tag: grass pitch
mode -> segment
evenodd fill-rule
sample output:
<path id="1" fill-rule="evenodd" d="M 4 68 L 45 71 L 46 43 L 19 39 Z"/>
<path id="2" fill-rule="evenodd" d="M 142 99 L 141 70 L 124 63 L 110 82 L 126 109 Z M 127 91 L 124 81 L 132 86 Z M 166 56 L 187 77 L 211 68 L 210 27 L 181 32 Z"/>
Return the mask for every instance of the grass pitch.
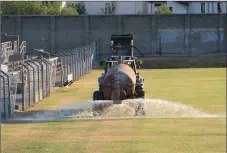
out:
<path id="1" fill-rule="evenodd" d="M 178 119 L 132 119 L 118 120 L 72 121 L 61 121 L 40 123 L 6 124 L 2 125 L 2 152 L 5 153 L 113 153 L 206 153 L 226 153 L 226 118 L 180 118 Z M 187 104 L 204 112 L 216 114 L 226 114 L 226 72 L 225 68 L 216 68 L 210 69 L 206 69 L 185 69 L 151 70 L 140 70 L 140 74 L 145 78 L 145 88 L 147 98 L 163 99 L 179 103 Z M 97 77 L 103 72 L 99 70 L 95 70 L 82 79 L 75 83 L 70 87 L 57 89 L 50 97 L 42 101 L 37 105 L 24 113 L 17 113 L 17 115 L 22 115 L 44 110 L 49 109 L 54 109 L 62 104 L 80 101 L 85 101 L 92 98 L 92 92 L 98 88 Z"/>

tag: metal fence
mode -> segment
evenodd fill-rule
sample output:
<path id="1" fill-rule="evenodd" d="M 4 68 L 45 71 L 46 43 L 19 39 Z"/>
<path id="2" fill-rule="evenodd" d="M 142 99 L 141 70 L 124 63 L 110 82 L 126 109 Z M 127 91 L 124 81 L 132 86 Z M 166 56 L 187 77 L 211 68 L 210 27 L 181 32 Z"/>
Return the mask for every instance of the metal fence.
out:
<path id="1" fill-rule="evenodd" d="M 27 59 L 23 61 L 21 61 L 9 63 L 8 68 L 9 68 L 9 72 L 14 74 L 14 80 L 18 80 L 13 84 L 17 84 L 16 92 L 16 96 L 15 100 L 16 104 L 15 105 L 23 110 L 27 107 L 29 107 L 33 105 L 40 100 L 50 95 L 51 79 L 55 77 L 54 76 L 50 77 L 51 75 L 50 71 L 55 72 L 52 69 L 51 65 L 53 65 L 54 60 L 50 61 L 46 60 L 48 59 L 38 58 L 35 58 L 31 59 Z"/>
<path id="2" fill-rule="evenodd" d="M 92 70 L 92 67 L 96 60 L 98 56 L 96 53 L 97 53 L 97 43 L 91 43 L 93 44 L 81 47 L 80 47 L 73 49 L 67 52 L 61 53 L 56 54 L 55 56 L 59 57 L 58 60 L 58 73 L 56 82 L 56 86 L 63 86 L 71 82 L 73 82 L 79 79 L 83 76 L 85 75 Z"/>
<path id="3" fill-rule="evenodd" d="M 9 117 L 13 115 L 15 105 L 16 97 L 17 83 L 18 79 L 17 78 L 17 74 L 10 73 L 8 74 L 1 70 L 0 75 L 0 98 L 1 116 L 0 114 L 2 122 L 3 121 L 6 121 L 8 118 Z"/>
<path id="4" fill-rule="evenodd" d="M 1 84 L 0 94 L 1 106 L 2 113 L 0 116 L 4 119 L 1 121 L 7 120 L 13 113 L 17 109 L 23 110 L 34 105 L 39 101 L 49 96 L 57 85 L 64 86 L 79 79 L 91 71 L 94 64 L 98 56 L 98 43 L 95 42 L 89 45 L 76 48 L 66 52 L 55 54 L 52 58 L 48 58 L 38 57 L 28 58 L 24 60 L 16 61 L 7 63 L 8 72 L 1 71 L 1 79 L 0 77 Z"/>

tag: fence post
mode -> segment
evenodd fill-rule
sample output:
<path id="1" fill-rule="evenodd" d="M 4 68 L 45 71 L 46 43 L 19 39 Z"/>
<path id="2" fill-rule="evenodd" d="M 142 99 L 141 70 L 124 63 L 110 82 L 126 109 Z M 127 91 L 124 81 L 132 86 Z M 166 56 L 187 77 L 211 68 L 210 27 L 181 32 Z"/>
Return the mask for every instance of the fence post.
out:
<path id="1" fill-rule="evenodd" d="M 81 73 L 81 77 L 83 77 L 84 73 L 84 62 L 83 64 L 84 58 L 84 48 L 81 48 L 81 66 L 82 72 Z"/>
<path id="2" fill-rule="evenodd" d="M 82 78 L 81 77 L 81 51 L 79 47 L 78 54 L 78 71 L 79 69 L 78 74 L 78 79 Z"/>
<path id="3" fill-rule="evenodd" d="M 94 44 L 93 42 L 92 55 L 92 67 L 94 66 L 96 59 L 97 54 L 96 56 L 97 53 L 97 42 L 95 42 Z"/>
<path id="4" fill-rule="evenodd" d="M 67 59 L 68 59 L 66 54 L 64 53 L 62 53 L 62 54 L 64 58 L 64 65 L 63 70 L 64 68 L 64 80 L 65 82 L 68 74 L 68 64 Z M 62 85 L 64 84 L 63 82 Z"/>
<path id="5" fill-rule="evenodd" d="M 83 56 L 84 50 L 81 46 L 80 54 L 81 58 L 80 56 L 80 64 L 81 62 L 80 66 L 81 72 L 81 76 L 79 77 L 82 77 L 84 73 L 83 64 Z"/>
<path id="6" fill-rule="evenodd" d="M 80 79 L 79 78 L 79 57 L 78 50 L 75 51 L 76 59 L 76 80 Z"/>
<path id="7" fill-rule="evenodd" d="M 100 50 L 101 46 L 100 48 L 101 44 L 101 39 L 99 37 L 98 42 L 99 44 L 97 49 L 98 49 L 97 55 L 98 53 L 97 59 L 99 59 L 100 54 Z"/>
<path id="8" fill-rule="evenodd" d="M 47 60 L 43 59 L 41 60 L 45 63 L 46 67 L 46 94 L 45 95 L 46 97 L 50 95 L 50 78 L 49 80 L 50 76 L 50 65 L 51 65 Z M 49 81 L 49 85 L 48 83 Z"/>
<path id="9" fill-rule="evenodd" d="M 82 52 L 83 54 L 82 49 L 81 47 L 80 52 L 80 71 L 81 69 L 80 74 L 80 79 L 83 75 L 83 64 L 82 66 L 83 57 Z"/>
<path id="10" fill-rule="evenodd" d="M 33 103 L 35 103 L 35 68 L 28 62 L 25 63 L 28 64 L 33 70 L 33 90 L 32 88 L 33 92 L 33 98 L 32 96 L 33 100 Z M 31 80 L 30 79 L 30 81 L 31 81 Z M 30 90 L 31 90 L 31 89 L 30 88 Z"/>
<path id="11" fill-rule="evenodd" d="M 28 80 L 26 80 L 28 84 L 29 88 L 28 93 L 28 98 L 29 106 L 31 106 L 30 93 L 31 92 L 30 89 L 30 72 L 28 67 L 24 64 L 22 64 L 22 67 L 25 67 L 26 71 L 27 69 L 27 74 L 26 75 Z M 24 86 L 26 85 L 24 84 L 23 83 L 23 88 L 24 88 L 23 92 L 24 96 L 27 92 L 27 90 L 25 90 Z M 22 110 L 26 109 L 24 108 L 25 104 L 25 99 L 24 97 L 23 103 L 22 107 L 23 105 Z"/>
<path id="12" fill-rule="evenodd" d="M 1 119 L 5 119 L 4 120 L 5 122 L 7 119 L 7 113 L 4 111 L 8 110 L 6 108 L 6 102 L 5 98 L 6 100 L 5 91 L 5 79 L 1 74 L 0 76 L 3 80 L 3 112 L 4 110 L 3 115 L 4 115 L 2 118 L 2 111 L 1 114 Z M 2 110 L 2 106 L 1 104 L 1 108 Z M 2 71 L 1 70 L 1 72 L 2 72 Z M 2 121 L 3 120 L 1 120 L 1 121 Z"/>
<path id="13" fill-rule="evenodd" d="M 98 42 L 96 40 L 95 45 L 95 51 L 93 59 L 94 57 L 94 61 L 96 61 L 98 54 Z"/>
<path id="14" fill-rule="evenodd" d="M 1 83 L 1 79 L 3 79 L 1 75 L 0 76 L 0 125 L 2 122 L 2 105 L 4 102 L 3 103 L 3 99 L 2 90 L 1 92 L 2 85 L 1 85 L 3 81 Z"/>
<path id="15" fill-rule="evenodd" d="M 36 64 L 36 66 L 38 70 L 37 69 L 38 77 L 38 81 L 37 79 L 38 83 L 37 81 L 38 85 L 38 102 L 40 99 L 40 78 L 39 65 L 35 63 L 36 62 L 31 60 L 30 62 L 34 64 L 35 66 Z M 36 103 L 36 100 L 35 101 Z"/>
<path id="16" fill-rule="evenodd" d="M 74 56 L 72 50 L 70 50 L 69 53 L 70 57 L 69 55 L 70 61 L 70 74 L 72 74 L 73 75 L 72 80 L 74 81 L 74 62 L 73 58 Z"/>
<path id="17" fill-rule="evenodd" d="M 85 47 L 83 47 L 82 54 L 82 69 L 83 71 L 82 76 L 84 76 L 86 70 L 85 69 L 85 50 L 86 52 Z"/>
<path id="18" fill-rule="evenodd" d="M 39 61 L 39 59 L 36 59 L 36 63 L 37 62 L 40 64 L 41 68 L 41 76 L 42 82 L 41 80 L 42 90 L 42 100 L 44 97 L 44 87 L 43 80 L 44 82 L 43 75 L 44 75 L 43 72 L 43 66 L 42 62 Z"/>
<path id="19" fill-rule="evenodd" d="M 69 74 L 69 66 L 70 68 L 69 64 L 69 60 L 67 55 L 65 57 L 66 59 L 67 71 L 66 79 Z M 62 53 L 65 54 L 67 53 Z"/>
<path id="20" fill-rule="evenodd" d="M 64 71 L 63 58 L 60 52 L 58 55 L 58 56 L 60 56 L 59 60 L 60 58 L 61 70 L 61 86 L 63 86 L 63 79 Z"/>
<path id="21" fill-rule="evenodd" d="M 10 94 L 11 96 L 10 91 L 10 86 L 9 77 L 4 71 L 0 71 L 4 74 L 5 77 L 6 75 L 7 80 L 8 92 L 7 90 L 8 94 L 8 98 L 9 102 L 8 107 L 8 112 L 11 112 L 11 101 Z"/>
<path id="22" fill-rule="evenodd" d="M 73 59 L 71 59 L 72 63 L 71 66 L 72 64 L 72 72 L 71 72 L 73 75 L 73 81 L 77 80 L 74 78 L 76 78 L 75 75 L 75 64 L 76 66 L 75 61 L 75 55 L 73 50 L 70 51 L 70 52 L 72 56 L 71 58 Z"/>
<path id="23" fill-rule="evenodd" d="M 70 55 L 71 61 L 70 59 L 71 63 L 71 74 L 73 75 L 72 79 L 74 82 L 74 54 L 72 52 L 72 50 L 69 52 L 71 56 Z"/>
<path id="24" fill-rule="evenodd" d="M 49 81 L 46 83 L 47 87 L 49 85 L 48 94 L 47 96 L 51 95 L 50 94 L 50 79 L 51 69 L 50 71 L 51 67 L 51 63 L 45 59 L 43 59 L 43 62 L 46 63 L 47 71 L 47 76 L 46 74 L 47 80 L 45 81 Z M 49 82 L 49 84 L 47 83 Z M 48 76 L 49 76 L 49 77 L 48 78 Z"/>
<path id="25" fill-rule="evenodd" d="M 90 46 L 87 46 L 85 58 L 86 72 L 87 75 L 88 73 L 88 53 L 89 49 L 88 51 L 89 47 Z"/>
<path id="26" fill-rule="evenodd" d="M 76 55 L 75 50 L 74 48 L 73 52 L 74 66 L 74 81 L 78 80 L 77 79 L 76 72 L 77 74 L 77 68 Z"/>

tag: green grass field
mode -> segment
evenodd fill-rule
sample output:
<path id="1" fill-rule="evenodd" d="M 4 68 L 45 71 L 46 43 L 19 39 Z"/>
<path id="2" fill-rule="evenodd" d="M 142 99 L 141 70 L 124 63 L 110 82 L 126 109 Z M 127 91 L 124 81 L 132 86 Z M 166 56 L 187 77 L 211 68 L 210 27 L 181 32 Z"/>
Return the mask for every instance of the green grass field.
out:
<path id="1" fill-rule="evenodd" d="M 5 153 L 226 153 L 226 118 L 195 118 L 163 119 L 134 119 L 116 120 L 107 120 L 83 121 L 79 120 L 36 123 L 6 124 L 2 125 L 2 152 Z M 162 99 L 190 105 L 204 112 L 222 115 L 226 113 L 226 68 L 208 68 L 206 69 L 184 69 L 140 70 L 141 75 L 145 77 L 145 88 L 147 98 Z M 97 83 L 97 77 L 103 72 L 100 70 L 95 70 L 68 88 L 58 88 L 52 95 L 24 113 L 19 112 L 15 115 L 24 115 L 48 109 L 54 109 L 58 107 L 62 104 L 83 101 L 87 100 L 92 98 L 92 92 L 98 88 Z"/>

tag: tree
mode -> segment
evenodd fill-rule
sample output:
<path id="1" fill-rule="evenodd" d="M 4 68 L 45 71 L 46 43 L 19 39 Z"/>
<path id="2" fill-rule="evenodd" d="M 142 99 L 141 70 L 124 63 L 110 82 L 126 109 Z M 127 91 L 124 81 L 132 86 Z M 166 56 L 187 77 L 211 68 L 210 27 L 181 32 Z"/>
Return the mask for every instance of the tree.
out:
<path id="1" fill-rule="evenodd" d="M 86 10 L 84 5 L 80 4 L 72 4 L 68 5 L 68 6 L 73 8 L 76 9 L 76 10 L 80 16 L 81 15 L 86 14 Z"/>
<path id="2" fill-rule="evenodd" d="M 74 15 L 78 15 L 78 14 L 77 10 L 72 7 L 66 7 L 61 10 L 61 15 L 69 15 L 73 16 Z"/>
<path id="3" fill-rule="evenodd" d="M 3 1 L 1 5 L 1 9 L 2 15 L 41 15 L 43 11 L 42 3 L 40 2 L 26 2 L 22 1 L 18 2 L 14 1 Z"/>
<path id="4" fill-rule="evenodd" d="M 106 4 L 105 2 L 105 7 L 101 9 L 101 14 L 104 15 L 112 15 L 113 14 L 115 10 L 115 5 L 114 7 L 113 3 L 111 3 L 107 2 Z"/>
<path id="5" fill-rule="evenodd" d="M 57 1 L 58 2 L 48 2 L 50 3 L 47 2 L 42 5 L 46 7 L 44 7 L 45 9 L 44 14 L 47 15 L 61 15 L 61 2 Z"/>
<path id="6" fill-rule="evenodd" d="M 78 14 L 76 10 L 71 7 L 67 7 L 62 9 L 61 8 L 62 3 L 58 1 L 41 2 L 29 1 L 5 1 L 1 3 L 1 15 L 76 15 Z"/>
<path id="7" fill-rule="evenodd" d="M 164 5 L 165 6 L 159 6 L 157 9 L 156 14 L 172 14 L 172 12 L 168 6 Z"/>

